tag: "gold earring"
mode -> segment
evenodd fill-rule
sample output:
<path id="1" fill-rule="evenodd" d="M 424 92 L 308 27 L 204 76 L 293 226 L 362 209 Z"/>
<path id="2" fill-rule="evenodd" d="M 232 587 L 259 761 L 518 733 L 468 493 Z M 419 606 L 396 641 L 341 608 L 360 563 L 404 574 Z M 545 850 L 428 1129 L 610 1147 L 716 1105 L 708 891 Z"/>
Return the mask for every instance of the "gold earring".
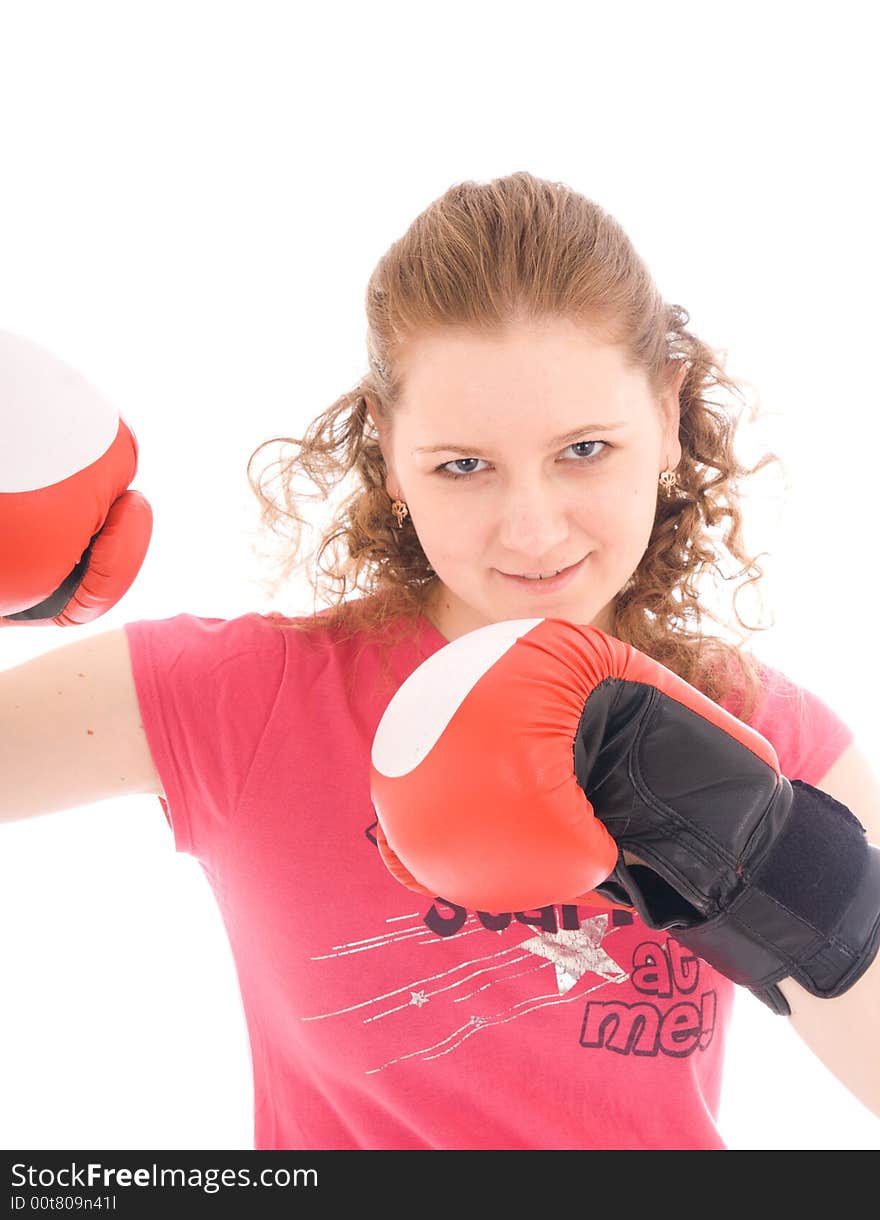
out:
<path id="1" fill-rule="evenodd" d="M 403 522 L 408 513 L 408 508 L 405 502 L 396 497 L 392 502 L 391 509 L 397 520 L 397 528 L 400 529 L 403 527 Z"/>
<path id="2" fill-rule="evenodd" d="M 666 468 L 659 476 L 659 480 L 664 493 L 667 498 L 671 498 L 677 483 L 677 475 L 675 471 Z"/>

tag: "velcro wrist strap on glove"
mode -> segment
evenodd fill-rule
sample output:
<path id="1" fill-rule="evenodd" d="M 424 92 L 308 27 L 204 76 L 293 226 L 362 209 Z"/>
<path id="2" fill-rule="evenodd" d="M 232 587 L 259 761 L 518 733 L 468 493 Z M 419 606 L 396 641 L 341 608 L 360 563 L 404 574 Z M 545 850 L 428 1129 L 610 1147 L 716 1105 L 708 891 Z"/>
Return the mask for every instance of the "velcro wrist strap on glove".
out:
<path id="1" fill-rule="evenodd" d="M 848 808 L 827 794 L 799 780 L 789 781 L 745 744 L 706 721 L 699 712 L 645 684 L 610 681 L 591 695 L 576 748 L 584 789 L 621 850 L 616 870 L 598 891 L 614 902 L 629 900 L 649 927 L 661 928 L 734 981 L 747 987 L 776 1013 L 789 1016 L 790 1009 L 777 983 L 789 976 L 814 995 L 830 999 L 851 987 L 875 958 L 880 942 L 880 849 L 867 843 L 864 828 Z M 645 866 L 623 863 L 624 848 L 640 858 Z"/>
<path id="2" fill-rule="evenodd" d="M 793 796 L 785 827 L 763 862 L 756 869 L 743 871 L 742 885 L 718 915 L 687 927 L 664 923 L 674 937 L 735 982 L 747 987 L 776 1013 L 787 1016 L 790 1009 L 776 982 L 790 976 L 813 995 L 829 999 L 845 992 L 868 968 L 880 945 L 880 850 L 867 842 L 862 826 L 849 810 L 828 794 L 797 780 L 791 782 Z M 630 866 L 632 893 L 640 892 L 642 914 L 654 927 L 670 901 L 662 880 L 647 881 L 645 870 Z M 641 873 L 643 886 L 635 880 Z"/>
<path id="3" fill-rule="evenodd" d="M 619 862 L 611 882 L 601 890 L 616 901 L 626 892 L 647 925 L 665 930 L 736 983 L 746 986 L 778 1015 L 790 1015 L 790 1007 L 776 983 L 790 976 L 812 994 L 828 999 L 841 994 L 856 982 L 872 962 L 880 946 L 880 849 L 867 843 L 864 830 L 851 811 L 824 792 L 798 781 L 783 780 L 780 796 L 790 805 L 783 829 L 759 863 L 743 865 L 740 886 L 726 896 L 716 913 L 701 919 L 699 911 L 652 869 Z"/>

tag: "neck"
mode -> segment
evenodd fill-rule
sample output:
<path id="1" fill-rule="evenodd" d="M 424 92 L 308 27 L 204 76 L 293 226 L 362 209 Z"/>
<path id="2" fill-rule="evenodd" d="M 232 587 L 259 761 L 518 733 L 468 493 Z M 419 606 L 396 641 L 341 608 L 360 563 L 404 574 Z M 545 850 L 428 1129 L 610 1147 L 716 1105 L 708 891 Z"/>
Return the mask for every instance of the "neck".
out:
<path id="1" fill-rule="evenodd" d="M 438 632 L 449 642 L 494 620 L 486 618 L 452 595 L 445 585 L 438 578 L 436 585 L 429 596 L 423 611 L 424 616 Z M 587 615 L 580 621 L 598 628 L 611 636 L 614 618 L 613 603 L 609 603 L 590 619 Z M 543 617 L 536 614 L 535 618 Z"/>

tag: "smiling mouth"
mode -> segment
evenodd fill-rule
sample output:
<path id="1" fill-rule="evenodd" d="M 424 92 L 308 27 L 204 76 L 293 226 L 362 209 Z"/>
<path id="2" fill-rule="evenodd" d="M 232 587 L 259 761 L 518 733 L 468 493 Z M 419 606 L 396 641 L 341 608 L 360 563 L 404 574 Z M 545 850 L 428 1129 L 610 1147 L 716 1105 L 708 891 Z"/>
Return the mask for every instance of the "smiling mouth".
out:
<path id="1" fill-rule="evenodd" d="M 579 566 L 582 560 L 564 568 L 544 573 L 502 573 L 502 574 L 515 579 L 531 581 L 535 582 L 552 579 Z"/>

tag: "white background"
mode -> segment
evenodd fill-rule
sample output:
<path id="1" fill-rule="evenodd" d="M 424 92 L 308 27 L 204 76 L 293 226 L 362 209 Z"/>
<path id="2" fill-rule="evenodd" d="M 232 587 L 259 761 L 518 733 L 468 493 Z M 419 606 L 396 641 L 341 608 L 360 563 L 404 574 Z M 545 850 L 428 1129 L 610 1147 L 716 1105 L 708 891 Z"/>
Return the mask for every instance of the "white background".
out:
<path id="1" fill-rule="evenodd" d="M 456 181 L 528 170 L 594 197 L 624 225 L 667 299 L 686 306 L 697 334 L 728 353 L 727 369 L 754 387 L 766 416 L 753 435 L 786 459 L 785 486 L 754 499 L 750 541 L 768 554 L 766 595 L 776 626 L 755 638 L 753 650 L 825 699 L 851 726 L 876 766 L 875 500 L 878 440 L 876 91 L 870 8 L 862 3 L 471 3 L 308 6 L 295 2 L 21 2 L 0 3 L 0 327 L 32 338 L 73 364 L 119 407 L 141 443 L 136 487 L 152 500 L 153 542 L 134 586 L 112 610 L 77 636 L 183 612 L 228 618 L 254 610 L 311 608 L 301 587 L 271 602 L 258 584 L 268 570 L 256 553 L 258 511 L 244 472 L 251 450 L 271 435 L 296 435 L 365 371 L 363 292 L 374 263 L 424 207 Z M 233 967 L 213 897 L 195 861 L 176 854 L 158 800 L 143 796 L 6 825 L 0 834 L 0 1146 L 18 1149 L 245 1149 L 252 1146 L 250 1063 Z M 880 1125 L 806 1049 L 786 1023 L 743 992 L 730 1038 L 721 1130 L 733 1149 L 876 1149 Z M 58 627 L 0 631 L 0 669 L 71 641 L 74 633 Z"/>

